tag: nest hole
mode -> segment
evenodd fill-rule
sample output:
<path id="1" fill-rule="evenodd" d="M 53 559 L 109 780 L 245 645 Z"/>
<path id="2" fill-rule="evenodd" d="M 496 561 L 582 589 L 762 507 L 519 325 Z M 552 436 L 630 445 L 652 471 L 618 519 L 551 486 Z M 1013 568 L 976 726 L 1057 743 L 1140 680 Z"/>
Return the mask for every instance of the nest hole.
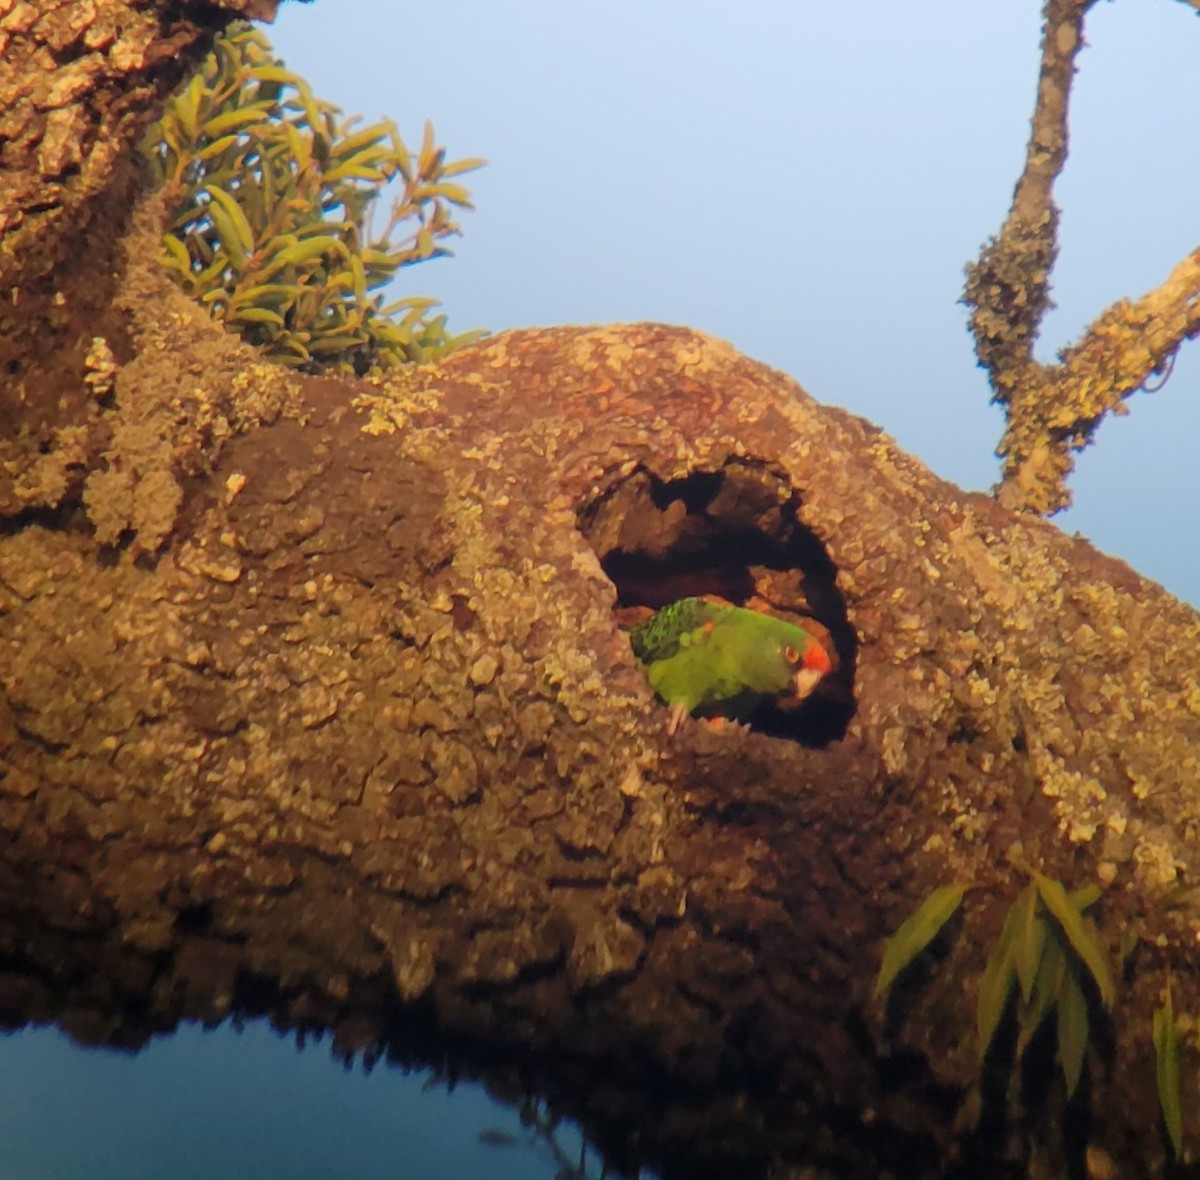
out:
<path id="1" fill-rule="evenodd" d="M 858 640 L 847 618 L 844 599 L 836 585 L 836 568 L 820 539 L 798 519 L 801 497 L 784 474 L 768 463 L 737 458 L 712 471 L 701 470 L 667 481 L 641 466 L 589 498 L 578 511 L 578 524 L 617 590 L 617 623 L 626 629 L 663 606 L 686 596 L 712 596 L 796 622 L 823 642 L 835 665 L 810 698 L 790 710 L 766 701 L 749 720 L 750 728 L 819 748 L 842 738 L 856 707 L 853 690 Z"/>

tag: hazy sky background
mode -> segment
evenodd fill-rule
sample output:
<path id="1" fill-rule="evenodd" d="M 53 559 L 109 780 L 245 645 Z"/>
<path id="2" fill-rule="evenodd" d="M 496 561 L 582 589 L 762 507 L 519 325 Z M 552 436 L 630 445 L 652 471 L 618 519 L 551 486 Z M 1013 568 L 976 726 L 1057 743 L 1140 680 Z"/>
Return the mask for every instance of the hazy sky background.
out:
<path id="1" fill-rule="evenodd" d="M 486 155 L 489 167 L 469 177 L 479 212 L 466 215 L 457 257 L 402 272 L 403 291 L 443 297 L 453 330 L 651 319 L 694 325 L 793 375 L 817 398 L 865 414 L 947 479 L 980 490 L 994 482 L 1000 421 L 963 324 L 962 267 L 1002 222 L 1022 160 L 1038 67 L 1038 0 L 783 0 L 720 4 L 694 0 L 466 0 L 425 6 L 385 0 L 327 0 L 287 7 L 270 35 L 287 64 L 309 78 L 318 94 L 370 119 L 391 114 L 413 147 L 428 116 L 452 156 Z M 301 1054 L 260 1028 L 246 1035 L 185 1033 L 136 1058 L 74 1051 L 49 1031 L 0 1042 L 0 1177 L 234 1176 L 456 1178 L 553 1175 L 549 1162 L 477 1145 L 477 1128 L 503 1122 L 478 1093 L 420 1096 L 418 1083 L 387 1071 L 349 1079 L 320 1046 Z M 1169 0 L 1121 0 L 1094 8 L 1073 103 L 1071 157 L 1057 191 L 1064 214 L 1055 299 L 1040 353 L 1048 358 L 1116 297 L 1141 295 L 1200 242 L 1200 158 L 1194 138 L 1200 99 L 1200 23 L 1189 8 Z M 1191 526 L 1199 511 L 1200 361 L 1192 345 L 1162 392 L 1133 398 L 1130 417 L 1108 421 L 1072 481 L 1077 507 L 1058 521 L 1198 604 L 1200 572 Z"/>

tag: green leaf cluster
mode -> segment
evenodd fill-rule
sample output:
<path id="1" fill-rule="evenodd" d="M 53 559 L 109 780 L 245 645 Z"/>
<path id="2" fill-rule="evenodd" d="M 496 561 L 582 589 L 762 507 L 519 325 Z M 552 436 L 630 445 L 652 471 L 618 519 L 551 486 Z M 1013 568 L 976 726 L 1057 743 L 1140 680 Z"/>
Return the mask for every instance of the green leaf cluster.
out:
<path id="1" fill-rule="evenodd" d="M 1077 1088 L 1085 1058 L 1091 1018 L 1089 992 L 1094 991 L 1104 1009 L 1112 1008 L 1115 994 L 1110 969 L 1092 924 L 1083 913 L 1101 894 L 1095 885 L 1068 894 L 1060 883 L 1037 873 L 1014 901 L 979 982 L 977 1006 L 978 1043 L 981 1061 L 988 1054 L 1013 994 L 1017 989 L 1018 1057 L 1045 1020 L 1055 1017 L 1058 1053 L 1069 1098 Z M 874 990 L 876 997 L 886 995 L 894 981 L 932 941 L 959 907 L 966 888 L 960 884 L 936 888 L 889 940 Z"/>
<path id="2" fill-rule="evenodd" d="M 1088 1042 L 1091 1016 L 1089 990 L 1093 990 L 1104 1009 L 1110 1009 L 1116 996 L 1107 958 L 1096 937 L 1094 926 L 1083 913 L 1101 894 L 1094 885 L 1068 894 L 1060 883 L 1035 872 L 1010 909 L 1000 935 L 978 984 L 977 1031 L 981 1059 L 989 1052 L 1013 991 L 1017 990 L 1018 1057 L 1044 1022 L 1052 1017 L 1056 1022 L 1057 1050 L 1068 1097 L 1074 1094 L 1080 1080 Z"/>
<path id="3" fill-rule="evenodd" d="M 1014 997 L 1017 1031 L 1016 1058 L 1020 1058 L 1035 1035 L 1051 1018 L 1055 1023 L 1057 1056 L 1069 1100 L 1074 1094 L 1081 1078 L 1094 1017 L 1114 1007 L 1115 987 L 1108 960 L 1086 911 L 1102 894 L 1095 884 L 1068 893 L 1061 883 L 1038 873 L 1030 873 L 1031 880 L 1013 902 L 979 981 L 977 1000 L 977 1035 L 981 1067 L 991 1051 Z M 874 990 L 875 998 L 886 996 L 897 977 L 915 961 L 959 908 L 966 889 L 960 884 L 936 888 L 901 925 L 887 944 Z M 1168 980 L 1164 1004 L 1153 1012 L 1152 1039 L 1155 1053 L 1157 1094 L 1172 1158 L 1187 1161 L 1183 1133 L 1178 1029 Z"/>
<path id="4" fill-rule="evenodd" d="M 359 128 L 335 106 L 314 96 L 306 80 L 285 68 L 262 33 L 247 23 L 236 23 L 221 36 L 199 71 L 169 100 L 161 120 L 150 128 L 141 146 L 157 181 L 167 188 L 172 212 L 163 242 L 165 263 L 187 292 L 233 329 L 279 362 L 308 371 L 364 372 L 438 357 L 481 332 L 450 336 L 443 315 L 429 315 L 437 300 L 410 296 L 385 305 L 379 291 L 403 267 L 451 253 L 442 243 L 459 232 L 453 210 L 472 207 L 468 191 L 456 178 L 482 165 L 478 158 L 448 162 L 428 122 L 419 152 L 410 153 L 390 119 Z M 386 186 L 394 182 L 398 193 L 381 234 L 371 234 L 371 217 Z"/>

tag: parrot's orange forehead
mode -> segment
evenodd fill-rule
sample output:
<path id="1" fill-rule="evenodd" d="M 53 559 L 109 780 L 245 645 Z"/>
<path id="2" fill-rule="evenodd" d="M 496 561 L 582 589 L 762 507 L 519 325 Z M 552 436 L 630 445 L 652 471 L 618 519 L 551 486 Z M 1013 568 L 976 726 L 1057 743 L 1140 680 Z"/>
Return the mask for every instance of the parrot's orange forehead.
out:
<path id="1" fill-rule="evenodd" d="M 812 640 L 804 654 L 803 666 L 818 671 L 823 675 L 832 670 L 832 660 L 824 647 L 818 640 Z"/>
<path id="2" fill-rule="evenodd" d="M 832 661 L 824 646 L 817 640 L 809 636 L 803 648 L 788 644 L 783 649 L 784 657 L 790 665 L 817 672 L 818 676 L 823 676 L 832 670 Z"/>

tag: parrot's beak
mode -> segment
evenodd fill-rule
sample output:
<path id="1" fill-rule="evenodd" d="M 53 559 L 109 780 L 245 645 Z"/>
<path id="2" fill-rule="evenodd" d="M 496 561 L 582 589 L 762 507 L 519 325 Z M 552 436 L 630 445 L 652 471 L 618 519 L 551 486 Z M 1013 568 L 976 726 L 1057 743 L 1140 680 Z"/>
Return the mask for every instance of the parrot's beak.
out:
<path id="1" fill-rule="evenodd" d="M 792 679 L 793 690 L 792 699 L 798 703 L 808 698 L 818 685 L 824 673 L 816 668 L 802 667 L 794 675 Z"/>
<path id="2" fill-rule="evenodd" d="M 827 651 L 819 642 L 814 641 L 808 647 L 803 662 L 792 677 L 793 693 L 793 700 L 797 703 L 804 701 L 810 696 L 824 676 L 832 670 L 832 662 Z"/>

